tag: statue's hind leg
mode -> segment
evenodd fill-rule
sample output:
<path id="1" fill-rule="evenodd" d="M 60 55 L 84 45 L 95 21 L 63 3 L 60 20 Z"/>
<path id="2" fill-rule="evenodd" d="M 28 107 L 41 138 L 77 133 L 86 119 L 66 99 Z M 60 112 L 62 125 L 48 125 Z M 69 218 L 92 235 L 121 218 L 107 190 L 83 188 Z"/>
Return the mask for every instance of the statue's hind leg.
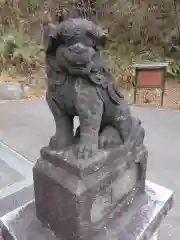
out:
<path id="1" fill-rule="evenodd" d="M 132 116 L 130 112 L 130 110 L 128 104 L 124 103 L 121 104 L 116 106 L 115 114 L 113 117 L 112 126 L 117 129 L 124 144 L 128 141 L 130 141 L 133 145 L 138 146 L 142 145 L 143 144 L 144 136 L 145 135 L 144 130 L 139 119 Z"/>
<path id="2" fill-rule="evenodd" d="M 120 146 L 121 144 L 122 146 L 122 140 L 117 129 L 116 129 L 110 125 L 109 127 L 108 125 L 104 127 L 100 133 L 99 138 L 99 148 L 104 149 L 106 149 Z"/>
<path id="3" fill-rule="evenodd" d="M 106 149 L 119 146 L 122 145 L 122 141 L 119 135 L 119 133 L 114 127 L 110 126 L 103 126 L 101 130 L 99 132 L 99 136 L 98 145 L 99 149 Z M 74 143 L 77 144 L 80 138 L 80 126 L 76 129 Z"/>
<path id="4" fill-rule="evenodd" d="M 49 107 L 54 117 L 56 126 L 56 131 L 54 136 L 52 137 L 51 137 L 49 145 L 51 149 L 62 149 L 67 146 L 72 144 L 73 138 L 73 117 L 68 115 L 63 111 L 62 110 L 58 102 L 58 101 L 52 92 L 48 91 L 46 95 L 46 99 Z"/>

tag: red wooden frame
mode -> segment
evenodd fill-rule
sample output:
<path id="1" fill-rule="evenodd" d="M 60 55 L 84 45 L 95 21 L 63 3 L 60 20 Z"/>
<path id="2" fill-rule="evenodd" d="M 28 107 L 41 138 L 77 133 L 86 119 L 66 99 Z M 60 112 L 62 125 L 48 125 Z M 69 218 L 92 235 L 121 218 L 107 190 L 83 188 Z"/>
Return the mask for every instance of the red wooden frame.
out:
<path id="1" fill-rule="evenodd" d="M 165 77 L 166 67 L 169 66 L 165 63 L 155 63 L 153 64 L 136 64 L 135 67 L 136 72 L 134 86 L 134 103 L 136 103 L 137 90 L 143 88 L 149 88 L 153 89 L 155 88 L 159 88 L 162 90 L 161 99 L 161 107 L 163 104 L 164 95 L 165 85 Z"/>

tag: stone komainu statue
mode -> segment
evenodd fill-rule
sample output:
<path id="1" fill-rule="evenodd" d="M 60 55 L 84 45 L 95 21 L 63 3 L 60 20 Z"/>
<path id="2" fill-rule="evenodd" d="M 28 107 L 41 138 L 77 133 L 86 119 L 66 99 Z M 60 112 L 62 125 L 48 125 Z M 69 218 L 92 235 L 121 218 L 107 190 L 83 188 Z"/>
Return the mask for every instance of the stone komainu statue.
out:
<path id="1" fill-rule="evenodd" d="M 101 28 L 90 21 L 83 19 L 68 19 L 57 25 L 49 24 L 44 27 L 44 37 L 46 49 L 46 60 L 48 83 L 48 87 L 46 99 L 54 117 L 56 125 L 56 133 L 51 139 L 49 144 L 51 149 L 62 149 L 72 144 L 76 143 L 76 147 L 79 158 L 86 158 L 96 152 L 98 148 L 108 148 L 122 144 L 130 143 L 134 146 L 141 146 L 144 138 L 144 130 L 141 126 L 140 121 L 131 116 L 129 107 L 124 98 L 118 90 L 114 79 L 107 68 L 103 59 L 101 51 L 105 45 L 106 41 L 106 36 Z M 73 120 L 74 116 L 79 116 L 80 126 L 77 130 L 75 136 L 73 132 Z"/>

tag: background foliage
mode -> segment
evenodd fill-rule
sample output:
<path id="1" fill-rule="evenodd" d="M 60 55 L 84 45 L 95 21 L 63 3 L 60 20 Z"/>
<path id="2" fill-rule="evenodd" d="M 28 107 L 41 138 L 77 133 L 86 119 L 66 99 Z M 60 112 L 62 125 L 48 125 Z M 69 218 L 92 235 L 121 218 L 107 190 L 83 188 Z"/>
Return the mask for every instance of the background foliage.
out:
<path id="1" fill-rule="evenodd" d="M 180 49 L 178 41 L 175 45 L 172 39 L 178 39 L 178 34 L 177 21 L 174 9 L 174 2 L 171 0 L 123 0 L 116 1 L 111 0 L 80 0 L 75 2 L 75 0 L 70 1 L 66 0 L 0 0 L 0 73 L 6 71 L 12 74 L 32 75 L 33 72 L 43 68 L 43 59 L 44 61 L 42 42 L 41 23 L 46 18 L 50 18 L 53 22 L 55 19 L 55 11 L 65 9 L 71 15 L 80 14 L 81 16 L 91 18 L 107 29 L 109 33 L 109 39 L 105 53 L 111 64 L 111 69 L 116 75 L 119 85 L 127 88 L 131 86 L 133 72 L 131 67 L 134 62 L 149 61 L 169 61 L 168 73 L 173 77 L 177 78 L 180 73 L 180 66 L 179 53 Z M 175 51 L 171 51 L 173 47 L 173 43 Z M 179 5 L 176 10 L 179 12 Z"/>

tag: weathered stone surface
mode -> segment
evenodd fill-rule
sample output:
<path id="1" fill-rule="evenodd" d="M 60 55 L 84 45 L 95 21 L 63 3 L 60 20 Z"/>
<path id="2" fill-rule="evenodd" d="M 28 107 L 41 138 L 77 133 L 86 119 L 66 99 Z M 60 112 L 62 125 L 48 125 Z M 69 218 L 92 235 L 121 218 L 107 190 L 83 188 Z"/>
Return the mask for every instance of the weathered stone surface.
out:
<path id="1" fill-rule="evenodd" d="M 107 224 L 105 228 L 95 236 L 92 240 L 107 240 L 112 239 L 117 240 L 121 239 L 126 240 L 149 240 L 153 235 L 159 227 L 163 219 L 171 208 L 173 201 L 173 195 L 171 191 L 153 183 L 146 181 L 145 193 L 140 195 L 131 205 L 128 210 L 124 212 L 122 216 L 121 213 L 119 218 L 119 208 L 117 205 L 116 212 L 116 217 L 110 220 Z M 68 240 L 64 238 L 58 238 L 49 228 L 43 227 L 39 220 L 38 220 L 36 216 L 35 205 L 34 201 L 25 205 L 6 215 L 0 219 L 1 223 L 2 230 L 2 234 L 5 240 Z M 75 239 L 73 236 L 71 240 Z"/>
<path id="2" fill-rule="evenodd" d="M 70 174 L 76 175 L 78 177 L 82 178 L 97 171 L 103 167 L 105 165 L 113 166 L 111 165 L 116 164 L 118 163 L 113 161 L 118 160 L 120 155 L 121 157 L 121 162 L 123 163 L 125 158 L 127 158 L 126 154 L 127 155 L 129 150 L 129 146 L 127 145 L 128 146 L 124 146 L 116 148 L 114 148 L 111 152 L 110 148 L 109 150 L 99 150 L 92 158 L 88 158 L 85 162 L 84 159 L 78 159 L 76 158 L 74 146 L 72 148 L 72 146 L 63 151 L 54 151 L 49 148 L 50 147 L 45 147 L 41 149 L 41 158 L 50 162 L 55 166 L 59 167 L 65 170 Z"/>
<path id="3" fill-rule="evenodd" d="M 131 152 L 124 151 L 124 154 L 120 155 L 123 151 L 115 149 L 103 150 L 96 160 L 92 161 L 83 161 L 74 157 L 72 152 L 67 151 L 64 156 L 61 152 L 52 153 L 42 152 L 41 157 L 37 162 L 34 169 L 34 181 L 37 217 L 41 220 L 43 224 L 50 226 L 54 231 L 65 239 L 90 239 L 100 231 L 106 224 L 109 218 L 114 218 L 114 211 L 117 205 L 119 205 L 121 214 L 124 209 L 133 201 L 136 196 L 144 191 L 145 178 L 147 154 L 147 150 L 143 146 L 136 154 Z M 97 163 L 100 157 L 100 164 Z"/>

